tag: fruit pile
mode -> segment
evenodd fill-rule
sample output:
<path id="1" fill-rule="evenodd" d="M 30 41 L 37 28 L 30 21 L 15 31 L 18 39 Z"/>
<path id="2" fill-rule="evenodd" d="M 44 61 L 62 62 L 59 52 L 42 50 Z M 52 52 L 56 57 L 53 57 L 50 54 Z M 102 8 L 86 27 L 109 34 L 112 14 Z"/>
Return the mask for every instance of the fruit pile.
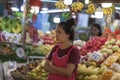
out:
<path id="1" fill-rule="evenodd" d="M 45 60 L 36 60 L 36 61 L 28 63 L 29 64 L 23 65 L 20 67 L 19 67 L 15 70 L 11 72 L 12 77 L 18 80 L 47 80 L 48 74 L 46 71 L 44 71 L 43 67 L 45 63 Z"/>
<path id="2" fill-rule="evenodd" d="M 61 0 L 55 3 L 56 8 L 60 9 L 64 9 L 68 8 L 68 5 L 64 4 L 64 1 Z"/>
<path id="3" fill-rule="evenodd" d="M 93 3 L 91 3 L 88 5 L 88 9 L 84 11 L 88 14 L 94 14 L 95 12 L 95 7 Z"/>
<path id="4" fill-rule="evenodd" d="M 91 52 L 92 53 L 94 51 L 98 51 L 101 47 L 102 46 L 104 45 L 107 40 L 106 38 L 102 37 L 94 37 L 94 38 L 86 42 L 86 46 L 85 44 L 80 50 L 80 55 L 84 55 L 82 56 L 87 55 L 87 53 Z"/>
<path id="5" fill-rule="evenodd" d="M 113 14 L 114 10 L 114 6 L 108 8 L 104 8 L 102 9 L 103 11 L 104 16 L 105 15 L 109 15 Z"/>
<path id="6" fill-rule="evenodd" d="M 62 16 L 64 19 L 69 19 L 71 17 L 71 13 L 69 12 L 64 12 L 63 11 Z"/>
<path id="7" fill-rule="evenodd" d="M 43 40 L 44 44 L 50 44 L 50 45 L 54 44 L 54 41 L 53 41 L 51 36 L 47 35 L 44 35 L 41 39 Z"/>
<path id="8" fill-rule="evenodd" d="M 48 74 L 43 68 L 45 63 L 45 60 L 42 60 L 40 64 L 35 68 L 26 74 L 28 75 L 28 76 L 33 78 L 37 80 L 41 79 L 42 80 L 47 80 Z"/>
<path id="9" fill-rule="evenodd" d="M 77 80 L 98 80 L 100 74 L 101 75 L 105 70 L 106 72 L 107 68 L 106 66 L 98 67 L 97 67 L 94 65 L 95 66 L 91 65 L 88 66 L 84 64 L 80 64 L 78 65 L 77 74 Z"/>
<path id="10" fill-rule="evenodd" d="M 53 46 L 51 45 L 43 45 L 35 46 L 25 45 L 25 54 L 28 56 L 45 56 L 51 51 Z"/>
<path id="11" fill-rule="evenodd" d="M 49 54 L 53 47 L 52 45 L 41 45 L 36 48 L 37 49 L 42 53 L 40 54 L 45 55 Z"/>
<path id="12" fill-rule="evenodd" d="M 71 11 L 74 12 L 79 12 L 83 9 L 84 5 L 80 2 L 73 2 L 71 6 Z"/>
<path id="13" fill-rule="evenodd" d="M 22 29 L 21 19 L 17 18 L 10 19 L 12 18 L 8 17 L 0 17 L 0 31 L 6 31 L 10 33 L 19 33 L 23 30 Z"/>
<path id="14" fill-rule="evenodd" d="M 98 50 L 102 55 L 105 59 L 109 56 L 112 55 L 112 54 L 117 52 L 120 47 L 120 40 L 113 39 L 109 39 L 111 40 L 106 41 L 105 45 L 102 46 L 100 50 Z"/>

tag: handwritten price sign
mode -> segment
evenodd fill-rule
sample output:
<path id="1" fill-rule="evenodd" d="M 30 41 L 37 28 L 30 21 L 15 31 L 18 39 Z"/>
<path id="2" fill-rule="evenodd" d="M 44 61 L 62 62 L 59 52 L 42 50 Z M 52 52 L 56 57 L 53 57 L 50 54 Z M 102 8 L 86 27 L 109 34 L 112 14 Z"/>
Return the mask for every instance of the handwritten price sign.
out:
<path id="1" fill-rule="evenodd" d="M 95 51 L 90 55 L 91 59 L 92 59 L 98 62 L 102 57 L 102 55 L 98 52 Z"/>

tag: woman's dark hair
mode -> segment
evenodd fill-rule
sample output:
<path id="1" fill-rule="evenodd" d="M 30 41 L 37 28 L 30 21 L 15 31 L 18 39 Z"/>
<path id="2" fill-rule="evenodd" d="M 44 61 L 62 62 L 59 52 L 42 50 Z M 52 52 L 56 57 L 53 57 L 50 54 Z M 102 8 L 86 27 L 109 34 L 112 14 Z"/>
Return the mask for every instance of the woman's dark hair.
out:
<path id="1" fill-rule="evenodd" d="M 98 36 L 101 36 L 102 34 L 102 30 L 100 25 L 96 23 L 94 24 L 93 24 L 91 28 L 94 27 L 98 29 L 99 31 Z"/>
<path id="2" fill-rule="evenodd" d="M 70 19 L 65 22 L 60 22 L 58 25 L 63 28 L 63 29 L 65 32 L 65 33 L 70 35 L 69 40 L 73 41 L 74 39 L 74 30 L 75 20 L 72 18 Z"/>

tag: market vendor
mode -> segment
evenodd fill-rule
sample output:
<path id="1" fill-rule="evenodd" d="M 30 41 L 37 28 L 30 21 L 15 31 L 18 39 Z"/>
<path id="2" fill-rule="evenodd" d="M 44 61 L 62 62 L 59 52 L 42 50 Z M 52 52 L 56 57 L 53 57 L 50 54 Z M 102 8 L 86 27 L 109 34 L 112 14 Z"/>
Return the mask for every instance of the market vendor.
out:
<path id="1" fill-rule="evenodd" d="M 79 62 L 80 57 L 79 56 L 79 49 L 75 46 L 73 45 L 74 35 L 74 26 L 75 24 L 74 19 L 70 19 L 65 22 L 61 22 L 57 25 L 56 30 L 56 36 L 57 42 L 60 44 L 55 45 L 52 50 L 47 59 L 45 64 L 44 69 L 49 72 L 48 79 L 49 80 L 76 80 L 76 76 L 77 66 Z"/>
<path id="2" fill-rule="evenodd" d="M 91 39 L 96 36 L 102 36 L 102 30 L 100 25 L 96 23 L 94 24 L 90 27 L 90 32 L 89 39 Z"/>

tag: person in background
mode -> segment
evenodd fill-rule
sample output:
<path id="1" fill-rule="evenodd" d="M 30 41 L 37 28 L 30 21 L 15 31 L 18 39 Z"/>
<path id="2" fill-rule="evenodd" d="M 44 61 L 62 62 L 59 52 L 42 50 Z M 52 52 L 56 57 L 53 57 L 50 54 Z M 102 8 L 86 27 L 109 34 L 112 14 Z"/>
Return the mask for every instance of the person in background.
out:
<path id="1" fill-rule="evenodd" d="M 102 30 L 100 25 L 96 23 L 92 25 L 90 29 L 90 34 L 89 39 L 91 39 L 96 36 L 102 36 Z"/>
<path id="2" fill-rule="evenodd" d="M 49 72 L 48 79 L 49 80 L 76 80 L 77 65 L 78 65 L 80 57 L 79 54 L 79 49 L 75 46 L 73 45 L 74 35 L 74 27 L 75 23 L 73 18 L 70 19 L 65 22 L 61 22 L 57 25 L 56 30 L 56 37 L 58 44 L 56 44 L 53 48 L 51 52 L 48 56 L 46 60 L 46 62 L 44 66 L 44 69 Z"/>

